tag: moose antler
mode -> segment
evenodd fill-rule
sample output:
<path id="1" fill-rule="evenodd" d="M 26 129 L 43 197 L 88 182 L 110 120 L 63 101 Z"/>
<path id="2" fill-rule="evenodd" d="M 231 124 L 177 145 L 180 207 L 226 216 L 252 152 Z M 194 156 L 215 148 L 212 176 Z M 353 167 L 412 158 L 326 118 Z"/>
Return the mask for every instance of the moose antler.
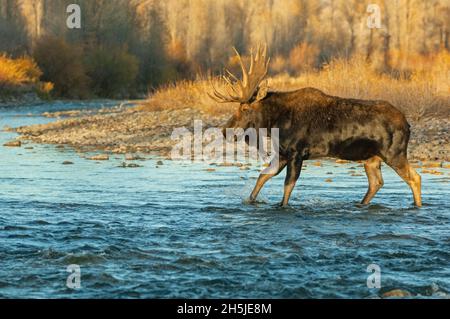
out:
<path id="1" fill-rule="evenodd" d="M 253 53 L 253 49 L 251 50 L 250 63 L 250 68 L 248 72 L 238 51 L 233 47 L 240 64 L 242 71 L 242 80 L 240 80 L 227 69 L 224 71 L 228 74 L 222 76 L 226 83 L 225 89 L 226 93 L 222 93 L 217 90 L 212 82 L 211 83 L 213 90 L 213 95 L 208 93 L 209 96 L 217 102 L 221 103 L 232 102 L 246 103 L 250 101 L 253 96 L 260 86 L 264 78 L 267 74 L 270 60 L 267 56 L 267 45 L 262 46 L 258 45 L 255 56 Z"/>

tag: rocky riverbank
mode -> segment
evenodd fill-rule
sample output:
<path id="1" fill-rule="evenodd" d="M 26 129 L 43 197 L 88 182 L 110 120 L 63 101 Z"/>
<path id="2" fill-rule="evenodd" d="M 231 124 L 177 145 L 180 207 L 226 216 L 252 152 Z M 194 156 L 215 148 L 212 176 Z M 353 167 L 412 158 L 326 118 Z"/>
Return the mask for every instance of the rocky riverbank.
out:
<path id="1" fill-rule="evenodd" d="M 68 117 L 52 123 L 20 127 L 15 130 L 21 134 L 20 139 L 31 140 L 42 143 L 59 144 L 67 144 L 81 151 L 96 150 L 101 150 L 106 152 L 123 154 L 128 153 L 158 153 L 166 156 L 176 142 L 170 138 L 174 129 L 182 127 L 192 128 L 194 120 L 202 120 L 204 128 L 221 126 L 226 120 L 228 116 L 213 117 L 198 110 L 186 109 L 178 109 L 149 112 L 141 111 L 131 108 L 113 108 L 99 110 L 94 115 L 92 111 L 72 111 L 53 113 L 44 113 L 48 117 L 59 116 Z"/>
<path id="2" fill-rule="evenodd" d="M 194 120 L 203 120 L 203 128 L 222 126 L 230 115 L 226 114 L 214 115 L 194 109 L 172 109 L 153 111 L 143 111 L 138 108 L 131 108 L 119 106 L 95 111 L 72 111 L 43 114 L 49 117 L 59 117 L 60 119 L 52 123 L 20 127 L 15 130 L 21 135 L 20 140 L 31 140 L 42 143 L 67 144 L 81 151 L 96 150 L 101 150 L 107 153 L 156 153 L 167 155 L 170 150 L 175 143 L 170 137 L 175 128 L 184 127 L 192 129 Z M 412 129 L 409 150 L 409 158 L 413 160 L 450 162 L 450 118 L 432 117 L 411 124 Z"/>
<path id="3" fill-rule="evenodd" d="M 38 93 L 32 92 L 26 92 L 28 93 L 23 93 L 14 95 L 10 95 L 4 96 L 0 95 L 0 108 L 3 107 L 11 107 L 28 105 L 41 103 L 42 101 L 37 94 Z"/>
<path id="4" fill-rule="evenodd" d="M 417 122 L 411 122 L 411 134 L 409 146 L 409 158 L 417 160 L 433 160 L 450 161 L 450 118 L 438 118 L 430 117 Z"/>

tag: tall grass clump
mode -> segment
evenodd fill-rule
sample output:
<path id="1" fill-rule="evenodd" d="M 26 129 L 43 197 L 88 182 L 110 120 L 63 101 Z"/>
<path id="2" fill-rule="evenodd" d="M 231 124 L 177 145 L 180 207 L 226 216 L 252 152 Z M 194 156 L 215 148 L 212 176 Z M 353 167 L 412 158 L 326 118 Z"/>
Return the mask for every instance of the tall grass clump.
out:
<path id="1" fill-rule="evenodd" d="M 211 114 L 226 114 L 232 112 L 235 106 L 235 103 L 220 103 L 216 102 L 207 95 L 212 92 L 212 83 L 216 88 L 220 88 L 225 85 L 225 82 L 217 78 L 208 78 L 204 76 L 200 76 L 197 80 L 184 80 L 169 84 L 161 87 L 149 95 L 149 98 L 138 108 L 142 110 L 153 111 L 158 111 L 168 109 L 178 109 L 187 108 L 196 109 Z"/>
<path id="2" fill-rule="evenodd" d="M 5 98 L 20 95 L 24 93 L 29 93 L 34 91 L 40 98 L 46 99 L 50 99 L 50 94 L 53 89 L 53 84 L 50 82 L 41 82 L 40 79 L 42 72 L 35 61 L 31 58 L 26 56 L 14 59 L 4 54 L 0 54 L 0 97 Z"/>
<path id="3" fill-rule="evenodd" d="M 322 90 L 328 94 L 350 98 L 380 100 L 386 100 L 397 107 L 413 120 L 419 120 L 428 113 L 434 111 L 442 111 L 449 107 L 450 87 L 450 78 L 448 73 L 450 69 L 450 53 L 444 52 L 434 57 L 430 68 L 411 72 L 407 74 L 394 74 L 390 72 L 380 72 L 362 56 L 355 56 L 349 60 L 341 59 L 335 59 L 318 71 L 308 72 L 294 78 L 285 75 L 278 76 L 272 79 L 272 86 L 282 90 L 290 90 L 302 87 L 315 87 Z"/>
<path id="4" fill-rule="evenodd" d="M 28 57 L 24 57 L 16 59 L 11 58 L 4 54 L 0 54 L 0 88 L 10 87 L 10 88 L 29 84 L 33 84 L 39 81 L 39 79 L 42 73 L 36 63 L 32 59 Z"/>
<path id="5" fill-rule="evenodd" d="M 314 87 L 323 91 L 328 94 L 348 98 L 379 100 L 388 101 L 401 110 L 412 120 L 419 120 L 431 113 L 444 113 L 450 111 L 450 53 L 442 52 L 432 57 L 431 56 L 430 67 L 406 73 L 380 71 L 363 56 L 355 56 L 350 59 L 334 59 L 320 69 L 306 71 L 295 77 L 285 73 L 269 78 L 270 89 L 276 91 L 289 91 L 307 87 Z M 198 109 L 213 114 L 231 112 L 237 105 L 228 103 L 223 104 L 213 101 L 208 95 L 212 90 L 210 81 L 204 76 L 195 81 L 182 81 L 161 88 L 151 95 L 141 109 L 158 110 L 170 108 L 189 108 Z M 220 89 L 225 83 L 216 77 L 213 82 L 216 87 Z"/>

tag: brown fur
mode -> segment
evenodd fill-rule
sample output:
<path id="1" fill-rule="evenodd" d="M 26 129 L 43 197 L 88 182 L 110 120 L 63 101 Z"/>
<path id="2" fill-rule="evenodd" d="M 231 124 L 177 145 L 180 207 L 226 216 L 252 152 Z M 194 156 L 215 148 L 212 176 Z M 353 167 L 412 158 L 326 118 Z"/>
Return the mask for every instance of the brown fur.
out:
<path id="1" fill-rule="evenodd" d="M 414 199 L 417 206 L 421 206 L 420 185 L 420 177 L 408 163 L 407 158 L 407 149 L 410 133 L 410 127 L 404 115 L 388 102 L 342 98 L 328 95 L 314 88 L 305 88 L 291 92 L 271 92 L 262 100 L 241 104 L 235 115 L 231 118 L 226 127 L 257 128 L 280 128 L 280 166 L 276 172 L 270 172 L 269 176 L 260 177 L 250 199 L 255 200 L 260 190 L 266 181 L 287 167 L 287 174 L 285 182 L 285 193 L 283 198 L 282 205 L 287 205 L 292 190 L 300 174 L 302 164 L 304 160 L 323 157 L 332 157 L 350 160 L 367 160 L 366 171 L 369 181 L 369 189 L 362 203 L 368 204 L 382 184 L 381 173 L 378 169 L 382 159 L 397 172 L 410 186 L 414 194 Z"/>

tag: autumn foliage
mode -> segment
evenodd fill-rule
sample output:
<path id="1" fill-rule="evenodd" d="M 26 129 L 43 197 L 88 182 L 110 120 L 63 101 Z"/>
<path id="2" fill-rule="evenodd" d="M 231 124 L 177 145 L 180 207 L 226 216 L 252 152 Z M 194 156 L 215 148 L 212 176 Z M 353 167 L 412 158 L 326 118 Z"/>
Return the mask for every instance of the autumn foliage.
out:
<path id="1" fill-rule="evenodd" d="M 0 87 L 10 87 L 36 83 L 39 79 L 42 73 L 37 65 L 34 60 L 28 57 L 23 57 L 15 59 L 9 57 L 5 54 L 0 54 Z"/>
<path id="2" fill-rule="evenodd" d="M 219 76 L 225 67 L 235 71 L 239 66 L 233 57 L 232 45 L 245 54 L 259 43 L 267 43 L 271 59 L 270 74 L 273 79 L 283 79 L 298 86 L 305 82 L 325 87 L 330 92 L 339 92 L 360 97 L 364 93 L 369 97 L 382 95 L 393 90 L 407 94 L 414 102 L 405 102 L 405 109 L 414 104 L 423 105 L 422 100 L 430 101 L 436 90 L 442 96 L 448 96 L 448 55 L 450 51 L 450 6 L 447 0 L 406 0 L 373 2 L 357 0 L 318 1 L 314 0 L 258 0 L 254 1 L 232 0 L 177 0 L 155 1 L 126 0 L 77 0 L 82 12 L 82 29 L 71 30 L 66 27 L 66 7 L 73 2 L 69 0 L 51 1 L 0 0 L 0 51 L 17 59 L 23 55 L 32 56 L 42 72 L 41 80 L 54 83 L 53 96 L 70 98 L 105 97 L 126 98 L 141 97 L 149 91 L 159 93 L 158 88 L 172 88 L 171 83 L 182 80 L 181 88 L 203 74 Z M 369 4 L 377 4 L 380 14 L 380 27 L 372 28 L 367 25 Z M 3 82 L 24 80 L 19 71 L 8 66 L 8 71 L 3 71 Z"/>

